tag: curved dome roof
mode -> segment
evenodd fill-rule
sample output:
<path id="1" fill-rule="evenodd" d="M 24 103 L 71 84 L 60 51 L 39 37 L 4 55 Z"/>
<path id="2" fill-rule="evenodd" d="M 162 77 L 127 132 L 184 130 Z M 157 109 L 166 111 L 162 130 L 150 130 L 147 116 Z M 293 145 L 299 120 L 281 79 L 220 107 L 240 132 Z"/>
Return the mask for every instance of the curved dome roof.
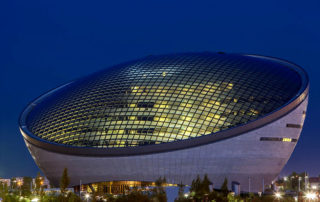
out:
<path id="1" fill-rule="evenodd" d="M 31 108 L 25 116 L 26 129 L 31 132 L 33 136 L 46 142 L 75 147 L 94 147 L 98 148 L 131 147 L 154 144 L 173 142 L 205 136 L 219 136 L 220 132 L 257 120 L 279 109 L 294 100 L 305 90 L 308 80 L 306 75 L 301 69 L 294 65 L 281 60 L 261 56 L 211 53 L 187 53 L 156 56 L 151 56 L 112 67 L 67 84 L 46 94 L 31 104 Z"/>

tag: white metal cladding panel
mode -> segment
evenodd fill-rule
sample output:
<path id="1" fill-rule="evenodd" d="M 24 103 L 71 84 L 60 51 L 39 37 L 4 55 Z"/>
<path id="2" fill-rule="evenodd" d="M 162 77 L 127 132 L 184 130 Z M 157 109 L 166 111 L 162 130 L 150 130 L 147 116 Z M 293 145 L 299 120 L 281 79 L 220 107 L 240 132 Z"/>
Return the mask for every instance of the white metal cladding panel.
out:
<path id="1" fill-rule="evenodd" d="M 199 174 L 203 176 L 206 172 L 216 188 L 220 187 L 225 177 L 230 181 L 238 181 L 241 185 L 241 190 L 248 191 L 250 182 L 250 190 L 257 192 L 262 190 L 262 182 L 264 179 L 265 184 L 270 184 L 279 173 L 289 158 L 296 144 L 295 142 L 270 141 L 260 141 L 261 137 L 299 138 L 302 129 L 298 128 L 289 128 L 285 126 L 288 124 L 303 124 L 305 116 L 303 112 L 307 109 L 307 99 L 290 113 L 278 120 L 261 128 L 249 132 L 245 134 L 228 139 L 197 147 L 187 149 L 168 152 L 145 155 L 122 157 L 95 157 L 75 156 L 50 152 L 31 145 L 27 143 L 28 148 L 38 165 L 52 182 L 58 184 L 63 169 L 67 167 L 69 171 L 71 179 L 71 185 L 78 185 L 81 179 L 83 183 L 103 181 L 130 180 L 149 181 L 154 181 L 161 176 L 165 176 L 169 183 L 182 183 L 190 185 L 192 180 Z"/>

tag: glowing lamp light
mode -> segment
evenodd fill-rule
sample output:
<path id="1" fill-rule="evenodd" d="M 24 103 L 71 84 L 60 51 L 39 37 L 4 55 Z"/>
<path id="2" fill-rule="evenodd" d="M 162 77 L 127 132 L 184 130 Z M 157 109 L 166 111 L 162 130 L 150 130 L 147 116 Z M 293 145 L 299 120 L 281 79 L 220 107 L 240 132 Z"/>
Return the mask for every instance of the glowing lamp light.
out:
<path id="1" fill-rule="evenodd" d="M 20 180 L 19 181 L 18 179 L 17 184 L 19 187 L 22 185 L 22 181 Z"/>
<path id="2" fill-rule="evenodd" d="M 281 194 L 282 193 L 276 192 L 275 195 L 276 198 L 279 199 L 282 197 Z"/>
<path id="3" fill-rule="evenodd" d="M 317 197 L 316 193 L 312 192 L 307 192 L 305 195 L 306 198 L 310 200 L 315 200 Z"/>

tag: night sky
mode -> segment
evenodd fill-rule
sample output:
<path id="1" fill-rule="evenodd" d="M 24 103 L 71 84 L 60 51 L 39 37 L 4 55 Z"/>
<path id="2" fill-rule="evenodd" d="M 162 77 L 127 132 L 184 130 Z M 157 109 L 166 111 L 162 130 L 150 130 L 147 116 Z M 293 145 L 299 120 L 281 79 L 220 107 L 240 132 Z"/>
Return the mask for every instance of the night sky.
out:
<path id="1" fill-rule="evenodd" d="M 115 64 L 153 54 L 159 54 L 200 51 L 222 51 L 230 53 L 248 53 L 279 57 L 293 62 L 303 67 L 309 73 L 311 85 L 309 105 L 305 125 L 300 139 L 288 163 L 282 172 L 283 176 L 293 171 L 301 172 L 306 170 L 311 176 L 320 175 L 320 136 L 319 132 L 320 96 L 320 0 L 308 1 L 217 1 L 153 1 L 101 1 L 45 1 L 41 0 L 27 1 L 3 0 L 0 4 L 0 156 L 0 177 L 25 176 L 35 176 L 38 170 L 25 145 L 18 128 L 18 117 L 29 102 L 45 92 L 69 81 Z"/>

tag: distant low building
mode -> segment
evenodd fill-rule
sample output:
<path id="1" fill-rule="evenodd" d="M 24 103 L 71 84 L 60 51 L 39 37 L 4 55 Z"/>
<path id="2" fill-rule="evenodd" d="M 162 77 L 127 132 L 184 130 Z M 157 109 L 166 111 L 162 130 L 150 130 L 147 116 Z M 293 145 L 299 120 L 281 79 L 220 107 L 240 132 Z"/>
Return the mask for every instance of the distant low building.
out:
<path id="1" fill-rule="evenodd" d="M 282 182 L 275 182 L 274 185 L 274 190 L 276 191 L 280 191 L 284 190 L 284 183 Z"/>
<path id="2" fill-rule="evenodd" d="M 310 177 L 309 180 L 309 186 L 311 189 L 318 190 L 320 189 L 320 177 Z"/>
<path id="3" fill-rule="evenodd" d="M 0 183 L 3 183 L 6 184 L 9 188 L 10 184 L 10 179 L 0 179 Z"/>
<path id="4" fill-rule="evenodd" d="M 18 186 L 18 187 L 22 185 L 23 185 L 24 181 L 23 177 L 15 177 L 10 180 L 10 185 L 13 186 Z M 15 180 L 12 180 L 13 179 Z"/>
<path id="5" fill-rule="evenodd" d="M 42 187 L 46 189 L 49 188 L 51 188 L 50 183 L 48 179 L 44 177 L 42 177 L 41 184 Z M 36 178 L 33 178 L 32 180 L 32 184 L 35 185 L 36 181 Z"/>
<path id="6" fill-rule="evenodd" d="M 60 188 L 47 188 L 43 190 L 45 191 L 44 192 L 47 194 L 51 194 L 49 193 L 56 194 L 60 194 L 61 192 Z M 73 188 L 66 188 L 67 193 L 68 192 L 72 192 L 73 194 L 74 190 Z"/>
<path id="7" fill-rule="evenodd" d="M 46 178 L 44 178 L 43 182 L 43 186 L 49 188 L 51 188 L 49 180 Z"/>

